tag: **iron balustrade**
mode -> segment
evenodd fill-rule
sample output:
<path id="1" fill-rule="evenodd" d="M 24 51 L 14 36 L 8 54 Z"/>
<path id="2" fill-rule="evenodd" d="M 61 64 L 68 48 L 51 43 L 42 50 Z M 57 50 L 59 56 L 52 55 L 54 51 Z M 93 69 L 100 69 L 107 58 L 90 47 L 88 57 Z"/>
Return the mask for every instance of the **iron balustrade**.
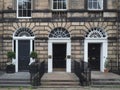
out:
<path id="1" fill-rule="evenodd" d="M 39 62 L 36 68 L 37 69 L 38 67 L 38 70 L 34 71 L 35 69 L 35 67 L 33 71 L 30 70 L 30 81 L 32 86 L 39 86 L 41 83 L 41 79 L 45 72 L 45 61 L 41 62 L 39 65 Z M 32 67 L 31 66 L 31 68 L 32 68 Z"/>
<path id="2" fill-rule="evenodd" d="M 0 62 L 0 70 L 3 71 L 6 69 L 7 65 L 6 63 L 8 62 L 4 61 L 2 62 Z"/>
<path id="3" fill-rule="evenodd" d="M 83 61 L 80 62 L 74 61 L 74 72 L 76 75 L 77 76 L 78 76 L 80 84 L 83 86 L 89 86 L 91 83 L 91 70 L 88 66 L 88 63 Z"/>
<path id="4" fill-rule="evenodd" d="M 110 68 L 109 66 L 110 70 L 110 72 L 112 72 L 120 75 L 120 62 L 118 62 L 110 60 L 109 64 Z"/>

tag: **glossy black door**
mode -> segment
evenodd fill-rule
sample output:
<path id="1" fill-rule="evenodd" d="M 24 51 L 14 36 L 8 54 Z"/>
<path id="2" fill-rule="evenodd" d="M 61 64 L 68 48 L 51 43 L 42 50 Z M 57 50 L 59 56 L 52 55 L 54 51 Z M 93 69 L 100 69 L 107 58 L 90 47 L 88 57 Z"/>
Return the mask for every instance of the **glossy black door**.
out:
<path id="1" fill-rule="evenodd" d="M 66 44 L 53 44 L 53 66 L 54 70 L 56 67 L 57 69 L 60 68 L 64 68 L 65 70 L 66 66 Z"/>
<path id="2" fill-rule="evenodd" d="M 99 44 L 88 44 L 88 61 L 90 66 L 92 70 L 100 70 L 100 49 L 101 45 Z"/>
<path id="3" fill-rule="evenodd" d="M 19 71 L 23 70 L 21 71 L 25 70 L 28 70 L 28 66 L 30 61 L 30 54 L 29 56 L 30 52 L 30 40 L 19 40 L 18 43 L 18 67 Z"/>

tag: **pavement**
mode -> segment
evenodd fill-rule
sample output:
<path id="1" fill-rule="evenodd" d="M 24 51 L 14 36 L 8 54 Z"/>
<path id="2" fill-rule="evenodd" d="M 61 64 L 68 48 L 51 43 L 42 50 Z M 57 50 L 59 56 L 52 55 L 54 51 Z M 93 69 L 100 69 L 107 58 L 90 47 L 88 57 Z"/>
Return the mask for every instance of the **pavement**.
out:
<path id="1" fill-rule="evenodd" d="M 51 73 L 45 73 L 41 79 L 42 80 L 64 80 L 62 81 L 66 80 L 70 80 L 75 81 L 80 79 L 73 73 L 59 72 L 53 72 Z"/>
<path id="2" fill-rule="evenodd" d="M 120 79 L 120 75 L 119 75 L 112 73 L 108 72 L 110 73 L 101 72 L 97 71 L 92 71 L 91 74 L 91 79 Z"/>
<path id="3" fill-rule="evenodd" d="M 0 72 L 0 79 L 30 79 L 30 73 L 28 72 L 23 72 L 11 73 L 4 73 Z"/>
<path id="4" fill-rule="evenodd" d="M 74 88 L 34 88 L 36 89 L 30 88 L 24 88 L 20 87 L 16 88 L 12 88 L 8 87 L 9 88 L 5 87 L 7 88 L 0 88 L 0 90 L 120 90 L 120 88 L 114 88 L 116 87 L 110 88 L 96 88 L 88 87 Z"/>

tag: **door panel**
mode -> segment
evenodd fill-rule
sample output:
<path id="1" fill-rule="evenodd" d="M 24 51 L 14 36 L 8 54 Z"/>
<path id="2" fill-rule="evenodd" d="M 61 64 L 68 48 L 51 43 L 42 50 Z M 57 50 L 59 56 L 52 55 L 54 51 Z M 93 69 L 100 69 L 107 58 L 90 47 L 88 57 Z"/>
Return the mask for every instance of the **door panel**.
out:
<path id="1" fill-rule="evenodd" d="M 90 66 L 92 70 L 100 70 L 100 46 L 102 45 L 98 44 L 88 44 L 88 61 Z"/>
<path id="2" fill-rule="evenodd" d="M 66 44 L 53 44 L 53 68 L 66 68 Z"/>
<path id="3" fill-rule="evenodd" d="M 21 70 L 28 70 L 28 66 L 30 61 L 30 40 L 19 40 L 18 43 L 18 69 Z"/>

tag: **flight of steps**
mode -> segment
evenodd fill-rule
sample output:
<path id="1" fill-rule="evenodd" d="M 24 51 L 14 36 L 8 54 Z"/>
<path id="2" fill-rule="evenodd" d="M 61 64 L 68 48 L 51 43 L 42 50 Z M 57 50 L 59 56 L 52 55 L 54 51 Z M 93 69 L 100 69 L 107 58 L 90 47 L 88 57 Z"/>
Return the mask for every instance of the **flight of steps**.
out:
<path id="1" fill-rule="evenodd" d="M 92 79 L 91 84 L 91 86 L 96 87 L 120 87 L 120 79 Z"/>
<path id="2" fill-rule="evenodd" d="M 12 87 L 21 87 L 19 86 L 23 87 L 27 87 L 31 86 L 30 81 L 30 76 L 29 72 L 20 72 L 16 73 L 0 73 L 0 87 L 7 87 L 5 86 Z"/>
<path id="3" fill-rule="evenodd" d="M 113 73 L 109 73 L 95 72 L 97 73 L 92 72 L 91 86 L 94 87 L 120 87 L 120 75 L 118 75 Z"/>
<path id="4" fill-rule="evenodd" d="M 51 73 L 45 73 L 41 80 L 41 86 L 39 87 L 80 87 L 79 80 L 75 74 L 73 73 L 58 72 L 55 72 Z"/>
<path id="5" fill-rule="evenodd" d="M 7 87 L 5 86 L 12 87 L 30 87 L 31 85 L 30 86 L 30 81 L 27 79 L 0 79 L 0 86 L 3 87 Z"/>

